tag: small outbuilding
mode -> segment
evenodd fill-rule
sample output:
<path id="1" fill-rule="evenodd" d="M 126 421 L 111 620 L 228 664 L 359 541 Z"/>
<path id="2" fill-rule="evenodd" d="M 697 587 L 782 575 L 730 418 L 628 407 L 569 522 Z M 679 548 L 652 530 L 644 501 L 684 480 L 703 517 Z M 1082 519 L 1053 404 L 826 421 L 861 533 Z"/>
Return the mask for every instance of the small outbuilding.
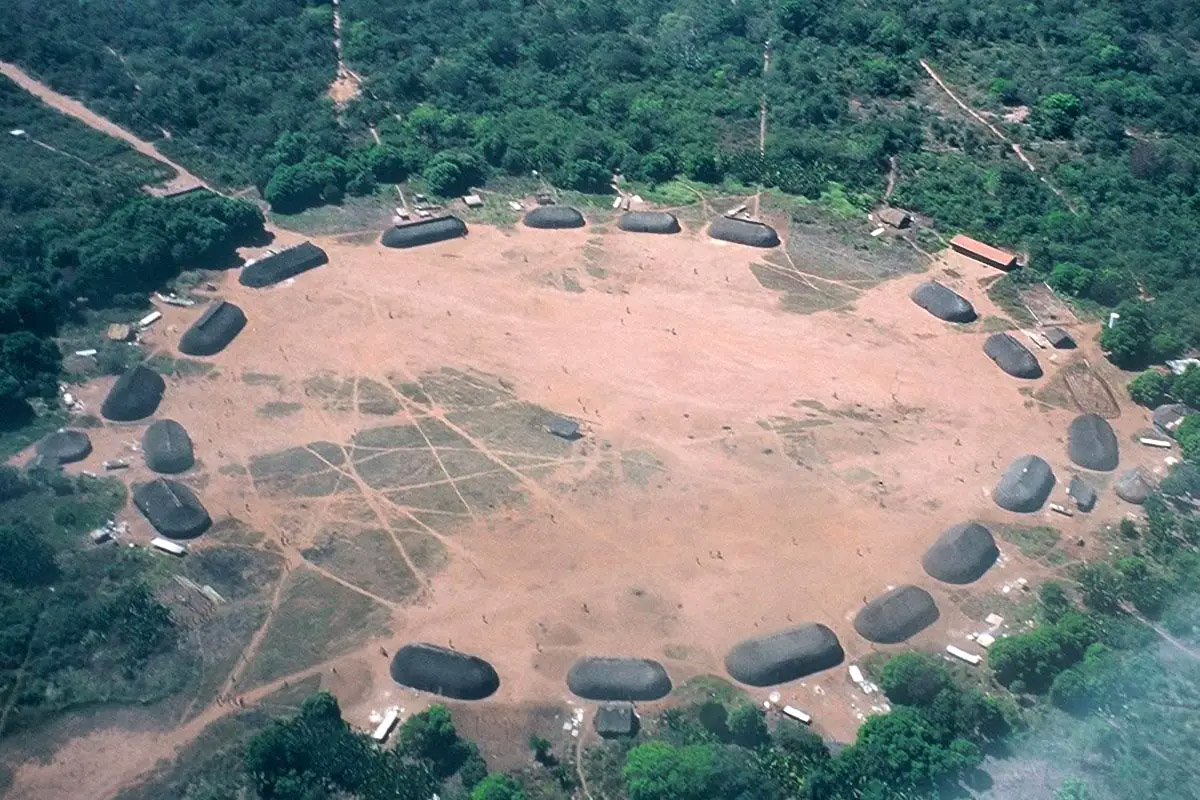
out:
<path id="1" fill-rule="evenodd" d="M 889 207 L 881 209 L 877 212 L 877 216 L 881 222 L 894 228 L 899 229 L 905 229 L 911 226 L 912 222 L 912 217 L 910 213 L 901 209 Z"/>
<path id="2" fill-rule="evenodd" d="M 542 205 L 527 212 L 523 220 L 525 226 L 537 229 L 569 229 L 585 227 L 586 222 L 582 214 L 576 209 L 568 206 L 550 205 Z"/>
<path id="3" fill-rule="evenodd" d="M 247 320 L 241 308 L 224 300 L 220 300 L 208 308 L 202 315 L 182 336 L 179 343 L 180 352 L 193 356 L 210 356 L 221 352 L 241 331 L 245 327 Z"/>
<path id="4" fill-rule="evenodd" d="M 640 721 L 631 703 L 618 702 L 601 704 L 594 717 L 594 727 L 598 734 L 605 738 L 631 737 L 637 734 L 640 727 Z"/>
<path id="5" fill-rule="evenodd" d="M 1152 413 L 1152 420 L 1156 429 L 1169 436 L 1174 437 L 1179 426 L 1187 416 L 1197 412 L 1185 404 L 1179 403 L 1159 405 Z"/>
<path id="6" fill-rule="evenodd" d="M 578 423 L 572 420 L 558 416 L 554 416 L 549 419 L 545 425 L 545 430 L 549 433 L 562 439 L 569 441 L 573 441 L 579 439 L 581 435 L 580 427 Z"/>
<path id="7" fill-rule="evenodd" d="M 1114 484 L 1114 490 L 1119 498 L 1132 504 L 1141 505 L 1157 489 L 1158 483 L 1157 479 L 1149 470 L 1139 466 L 1123 473 Z"/>
<path id="8" fill-rule="evenodd" d="M 1042 333 L 1053 348 L 1060 349 L 1075 349 L 1076 343 L 1072 336 L 1063 328 L 1055 326 L 1043 328 Z"/>
<path id="9" fill-rule="evenodd" d="M 381 242 L 386 247 L 401 249 L 414 247 L 466 236 L 469 231 L 464 221 L 452 215 L 445 215 L 402 225 L 393 226 L 382 235 Z"/>
<path id="10" fill-rule="evenodd" d="M 773 248 L 780 244 L 779 236 L 773 227 L 760 222 L 723 216 L 717 219 L 710 225 L 709 232 L 710 237 L 720 240 L 745 245 L 764 248 Z"/>
<path id="11" fill-rule="evenodd" d="M 1068 495 L 1075 503 L 1078 510 L 1085 513 L 1092 511 L 1096 504 L 1098 497 L 1096 490 L 1085 480 L 1078 476 L 1073 476 L 1068 488 Z"/>
<path id="12" fill-rule="evenodd" d="M 950 246 L 956 252 L 981 262 L 1005 271 L 1009 271 L 1016 267 L 1016 255 L 979 241 L 963 234 L 958 234 L 951 239 Z"/>
<path id="13" fill-rule="evenodd" d="M 278 283 L 320 266 L 328 262 L 327 253 L 309 241 L 257 260 L 244 267 L 238 280 L 242 285 L 253 288 L 261 288 Z"/>

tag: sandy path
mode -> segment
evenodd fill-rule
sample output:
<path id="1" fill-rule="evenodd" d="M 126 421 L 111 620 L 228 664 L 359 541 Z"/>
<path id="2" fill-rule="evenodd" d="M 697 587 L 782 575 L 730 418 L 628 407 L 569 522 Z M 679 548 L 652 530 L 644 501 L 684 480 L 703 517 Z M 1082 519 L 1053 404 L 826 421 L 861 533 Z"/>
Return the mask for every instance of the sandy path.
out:
<path id="1" fill-rule="evenodd" d="M 0 72 L 49 106 L 80 121 L 101 132 L 125 142 L 142 154 L 174 169 L 177 175 L 165 184 L 167 191 L 173 191 L 196 185 L 207 186 L 206 183 L 164 155 L 152 144 L 136 136 L 102 116 L 93 112 L 80 102 L 55 91 L 12 63 L 0 61 Z"/>

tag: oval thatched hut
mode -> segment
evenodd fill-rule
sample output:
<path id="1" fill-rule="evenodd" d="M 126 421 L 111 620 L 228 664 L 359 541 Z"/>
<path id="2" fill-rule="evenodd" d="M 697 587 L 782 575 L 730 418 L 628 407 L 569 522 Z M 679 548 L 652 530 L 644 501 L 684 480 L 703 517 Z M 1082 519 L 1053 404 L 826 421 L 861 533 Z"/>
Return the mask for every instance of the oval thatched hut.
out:
<path id="1" fill-rule="evenodd" d="M 915 303 L 939 319 L 959 323 L 966 323 L 976 320 L 976 313 L 971 303 L 947 287 L 935 281 L 928 281 L 919 285 L 911 292 L 910 297 Z"/>
<path id="2" fill-rule="evenodd" d="M 210 527 L 211 520 L 207 511 L 192 490 L 184 484 L 169 479 L 159 478 L 150 482 L 134 486 L 133 499 L 136 506 L 160 534 L 173 539 L 187 539 L 200 535 Z"/>
<path id="3" fill-rule="evenodd" d="M 712 238 L 755 247 L 768 248 L 776 247 L 781 243 L 775 228 L 760 222 L 726 217 L 719 217 L 710 225 L 709 234 Z"/>
<path id="4" fill-rule="evenodd" d="M 672 684 L 666 670 L 659 662 L 647 659 L 599 657 L 585 657 L 576 661 L 569 671 L 567 677 L 568 688 L 577 696 L 587 699 L 605 701 L 648 701 L 660 699 L 670 693 Z"/>
<path id="5" fill-rule="evenodd" d="M 416 643 L 403 646 L 394 656 L 390 666 L 390 677 L 400 685 L 458 700 L 481 700 L 491 695 L 499 688 L 500 680 L 494 668 L 482 658 L 428 643 Z"/>
<path id="6" fill-rule="evenodd" d="M 61 429 L 46 436 L 37 443 L 36 453 L 47 466 L 73 463 L 84 459 L 92 452 L 92 445 L 89 437 L 85 432 L 77 430 Z"/>
<path id="7" fill-rule="evenodd" d="M 1050 465 L 1043 459 L 1035 455 L 1027 455 L 1017 459 L 1006 469 L 993 492 L 993 500 L 1003 509 L 1019 513 L 1030 513 L 1038 511 L 1044 504 L 1055 484 L 1056 478 Z"/>
<path id="8" fill-rule="evenodd" d="M 183 426 L 174 420 L 165 419 L 154 422 L 146 429 L 142 439 L 142 448 L 147 466 L 154 472 L 168 474 L 182 473 L 194 465 L 193 443 Z"/>
<path id="9" fill-rule="evenodd" d="M 260 288 L 275 284 L 327 263 L 328 259 L 326 252 L 309 241 L 260 259 L 246 266 L 239 277 L 239 282 L 247 287 Z"/>
<path id="10" fill-rule="evenodd" d="M 983 576 L 999 557 L 999 550 L 990 531 L 982 525 L 974 522 L 958 524 L 947 529 L 927 551 L 922 560 L 922 565 L 927 574 L 943 582 L 954 584 L 969 584 Z"/>
<path id="11" fill-rule="evenodd" d="M 1084 468 L 1100 471 L 1111 471 L 1117 467 L 1119 460 L 1119 445 L 1115 434 L 1110 424 L 1103 418 L 1095 414 L 1085 414 L 1074 418 L 1068 429 L 1068 454 L 1072 462 Z"/>
<path id="12" fill-rule="evenodd" d="M 526 213 L 523 222 L 527 227 L 539 229 L 567 229 L 584 227 L 586 223 L 582 214 L 576 209 L 568 206 L 548 205 L 535 208 Z"/>
<path id="13" fill-rule="evenodd" d="M 1143 504 L 1146 500 L 1157 488 L 1158 482 L 1154 475 L 1143 467 L 1137 467 L 1124 472 L 1114 484 L 1114 490 L 1118 497 L 1127 502 L 1139 505 Z"/>
<path id="14" fill-rule="evenodd" d="M 109 420 L 123 422 L 141 420 L 153 414 L 161 401 L 165 388 L 165 380 L 158 374 L 144 365 L 137 365 L 126 372 L 115 382 L 101 405 L 101 414 Z"/>
<path id="15" fill-rule="evenodd" d="M 816 623 L 809 623 L 772 634 L 745 640 L 736 645 L 727 655 L 724 662 L 727 671 L 736 681 L 755 686 L 766 686 L 789 682 L 840 664 L 844 658 L 844 652 L 834 632 L 826 626 Z"/>
<path id="16" fill-rule="evenodd" d="M 244 312 L 234 304 L 221 300 L 211 306 L 204 313 L 182 336 L 179 343 L 179 350 L 186 355 L 197 356 L 210 356 L 219 353 L 238 335 L 245 326 L 247 321 Z"/>
<path id="17" fill-rule="evenodd" d="M 452 214 L 402 225 L 395 226 L 385 231 L 381 238 L 381 242 L 384 246 L 392 248 L 410 248 L 466 236 L 469 231 L 464 221 Z"/>
<path id="18" fill-rule="evenodd" d="M 669 234 L 678 233 L 682 230 L 677 218 L 673 214 L 657 211 L 630 211 L 623 214 L 618 221 L 618 226 L 621 230 L 644 233 Z"/>
<path id="19" fill-rule="evenodd" d="M 985 341 L 984 351 L 1003 371 L 1017 378 L 1032 379 L 1041 377 L 1043 373 L 1037 358 L 1023 345 L 1008 333 L 995 333 Z"/>
<path id="20" fill-rule="evenodd" d="M 854 626 L 857 632 L 869 641 L 884 644 L 894 644 L 907 640 L 939 619 L 940 613 L 931 595 L 925 590 L 913 585 L 903 585 L 873 599 L 866 604 L 855 617 Z"/>

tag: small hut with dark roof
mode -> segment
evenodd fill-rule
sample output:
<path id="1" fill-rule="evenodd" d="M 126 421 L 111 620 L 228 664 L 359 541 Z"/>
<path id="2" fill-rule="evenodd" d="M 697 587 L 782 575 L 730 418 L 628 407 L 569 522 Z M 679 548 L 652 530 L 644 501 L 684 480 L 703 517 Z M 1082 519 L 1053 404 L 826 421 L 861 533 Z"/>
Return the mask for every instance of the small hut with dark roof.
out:
<path id="1" fill-rule="evenodd" d="M 210 527 L 211 521 L 208 513 L 193 491 L 184 484 L 164 478 L 158 478 L 150 482 L 134 486 L 133 499 L 136 506 L 160 534 L 173 539 L 187 539 L 200 535 Z"/>
<path id="2" fill-rule="evenodd" d="M 36 453 L 47 466 L 57 466 L 82 460 L 92 452 L 92 445 L 89 437 L 85 432 L 77 430 L 61 429 L 48 435 L 38 442 L 36 448 Z"/>
<path id="3" fill-rule="evenodd" d="M 163 419 L 152 423 L 143 434 L 142 447 L 146 464 L 154 472 L 166 474 L 174 474 L 183 472 L 191 468 L 195 462 L 192 442 L 182 424 L 170 419 Z"/>
<path id="4" fill-rule="evenodd" d="M 636 735 L 639 729 L 639 720 L 631 703 L 619 702 L 601 704 L 594 717 L 594 726 L 598 734 L 606 738 L 628 737 Z"/>

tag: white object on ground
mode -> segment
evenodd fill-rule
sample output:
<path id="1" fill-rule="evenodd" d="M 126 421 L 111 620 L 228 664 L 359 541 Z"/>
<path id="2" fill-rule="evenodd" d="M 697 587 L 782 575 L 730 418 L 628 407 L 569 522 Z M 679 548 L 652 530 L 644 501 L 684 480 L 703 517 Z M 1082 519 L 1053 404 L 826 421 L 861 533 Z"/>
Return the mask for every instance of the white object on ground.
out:
<path id="1" fill-rule="evenodd" d="M 853 682 L 857 684 L 861 684 L 864 682 L 865 678 L 860 668 L 856 665 L 850 665 L 848 669 L 849 674 Z"/>
<path id="2" fill-rule="evenodd" d="M 955 657 L 973 666 L 980 664 L 982 660 L 982 657 L 965 651 L 953 645 L 946 645 L 946 652 Z"/>
<path id="3" fill-rule="evenodd" d="M 975 641 L 981 646 L 988 649 L 995 641 L 995 637 L 988 633 L 982 633 L 977 636 Z"/>
<path id="4" fill-rule="evenodd" d="M 162 318 L 162 313 L 156 310 L 148 314 L 139 320 L 136 327 L 143 328 L 149 327 Z"/>
<path id="5" fill-rule="evenodd" d="M 399 711 L 398 707 L 391 707 L 387 711 L 382 719 L 374 730 L 371 735 L 374 740 L 380 742 L 386 741 L 399 716 Z"/>
<path id="6" fill-rule="evenodd" d="M 990 626 L 995 627 L 1001 625 L 1004 621 L 1003 617 L 995 613 L 990 613 L 985 617 L 985 622 Z"/>
<path id="7" fill-rule="evenodd" d="M 1164 440 L 1146 437 L 1138 438 L 1140 443 L 1147 446 L 1159 448 L 1168 449 L 1172 447 L 1172 443 L 1168 440 Z"/>
<path id="8" fill-rule="evenodd" d="M 812 717 L 803 711 L 790 705 L 785 705 L 782 710 L 783 714 L 808 726 L 812 721 Z"/>
<path id="9" fill-rule="evenodd" d="M 188 552 L 186 547 L 161 537 L 156 537 L 150 541 L 150 545 L 164 552 L 174 555 L 180 556 L 184 555 Z"/>

